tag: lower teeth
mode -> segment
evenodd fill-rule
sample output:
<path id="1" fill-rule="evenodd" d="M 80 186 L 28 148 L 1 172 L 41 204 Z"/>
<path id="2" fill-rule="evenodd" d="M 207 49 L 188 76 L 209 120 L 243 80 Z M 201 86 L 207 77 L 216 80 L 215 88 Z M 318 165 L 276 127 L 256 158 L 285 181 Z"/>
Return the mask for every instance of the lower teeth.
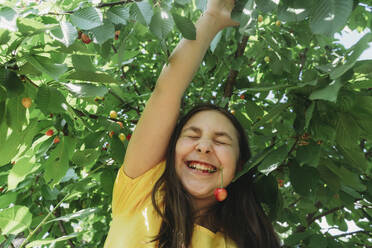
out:
<path id="1" fill-rule="evenodd" d="M 201 172 L 205 173 L 213 173 L 213 171 L 203 170 L 192 167 L 188 167 L 195 170 L 203 171 Z"/>

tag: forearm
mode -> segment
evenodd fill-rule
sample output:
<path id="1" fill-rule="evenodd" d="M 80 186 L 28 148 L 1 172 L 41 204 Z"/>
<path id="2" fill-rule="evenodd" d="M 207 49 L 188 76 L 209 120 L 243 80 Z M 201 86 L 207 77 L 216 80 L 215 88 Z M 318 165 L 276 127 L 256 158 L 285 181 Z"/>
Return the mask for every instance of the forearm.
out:
<path id="1" fill-rule="evenodd" d="M 195 25 L 196 27 L 196 40 L 190 40 L 182 39 L 170 56 L 168 65 L 164 66 L 156 85 L 156 90 L 164 93 L 168 93 L 180 99 L 191 81 L 198 68 L 211 42 L 215 36 L 222 28 L 215 17 L 209 14 L 204 13 L 199 19 Z"/>

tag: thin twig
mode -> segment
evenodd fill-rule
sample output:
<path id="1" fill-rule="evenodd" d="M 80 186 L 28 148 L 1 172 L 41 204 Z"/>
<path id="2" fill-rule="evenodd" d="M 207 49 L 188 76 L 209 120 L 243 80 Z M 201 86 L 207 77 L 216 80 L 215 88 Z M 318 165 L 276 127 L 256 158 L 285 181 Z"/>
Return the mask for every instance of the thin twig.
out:
<path id="1" fill-rule="evenodd" d="M 366 234 L 370 236 L 372 235 L 372 232 L 367 231 L 363 230 L 359 230 L 357 231 L 346 233 L 341 234 L 337 235 L 334 235 L 333 238 L 338 238 L 350 235 L 359 234 L 357 233 L 362 233 Z"/>
<path id="2" fill-rule="evenodd" d="M 59 220 L 58 223 L 59 228 L 63 235 L 66 236 L 67 236 L 67 233 L 62 220 Z M 60 209 L 57 209 L 56 212 L 57 213 L 53 215 L 56 217 L 60 217 L 61 216 Z M 75 246 L 71 239 L 68 239 L 67 241 L 70 245 L 73 248 L 75 248 Z"/>
<path id="3" fill-rule="evenodd" d="M 133 2 L 138 2 L 141 0 L 122 0 L 124 1 L 120 1 L 109 3 L 102 3 L 94 7 L 96 8 L 113 7 L 113 6 L 127 4 Z M 45 15 L 67 15 L 72 14 L 77 11 L 76 10 L 74 11 L 66 11 L 61 13 L 53 12 L 49 12 Z"/>
<path id="4" fill-rule="evenodd" d="M 230 98 L 232 94 L 235 83 L 238 73 L 238 71 L 234 69 L 231 69 L 228 76 L 225 86 L 224 92 L 224 96 Z M 244 53 L 245 48 L 246 48 L 249 37 L 250 36 L 244 36 L 239 44 L 234 56 L 235 59 L 243 55 Z"/>
<path id="5" fill-rule="evenodd" d="M 42 227 L 47 220 L 58 207 L 62 204 L 64 200 L 68 198 L 69 194 L 67 194 L 53 209 L 53 210 L 48 213 L 44 218 L 33 231 L 31 231 L 27 237 L 23 241 L 19 248 L 21 248 L 25 246 L 28 241 L 33 235 L 37 231 Z"/>
<path id="6" fill-rule="evenodd" d="M 12 242 L 11 240 L 10 242 L 10 246 L 13 248 L 15 248 L 15 247 Z M 5 241 L 6 240 L 8 240 L 9 239 L 7 235 L 4 234 Z M 1 244 L 0 243 L 0 245 L 1 245 Z"/>

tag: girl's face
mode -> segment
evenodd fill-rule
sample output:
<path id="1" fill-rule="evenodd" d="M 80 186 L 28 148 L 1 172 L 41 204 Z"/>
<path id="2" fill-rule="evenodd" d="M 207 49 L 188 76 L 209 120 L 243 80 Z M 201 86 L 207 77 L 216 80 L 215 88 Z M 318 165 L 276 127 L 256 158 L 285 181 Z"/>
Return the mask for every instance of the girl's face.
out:
<path id="1" fill-rule="evenodd" d="M 205 110 L 197 113 L 190 118 L 183 128 L 176 144 L 175 161 L 176 172 L 186 190 L 190 193 L 193 198 L 196 209 L 200 209 L 209 206 L 215 202 L 214 191 L 217 187 L 221 187 L 221 173 L 223 173 L 223 186 L 225 187 L 231 182 L 235 175 L 236 166 L 239 155 L 239 149 L 238 134 L 235 128 L 228 118 L 218 111 L 212 110 Z"/>

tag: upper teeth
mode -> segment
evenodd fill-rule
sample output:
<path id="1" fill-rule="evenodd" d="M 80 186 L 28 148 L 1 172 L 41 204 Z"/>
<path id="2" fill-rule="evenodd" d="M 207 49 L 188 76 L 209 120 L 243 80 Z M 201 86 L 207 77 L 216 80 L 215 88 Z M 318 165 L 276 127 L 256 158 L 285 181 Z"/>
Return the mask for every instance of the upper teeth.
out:
<path id="1" fill-rule="evenodd" d="M 203 165 L 205 164 L 193 163 L 193 162 L 189 164 L 189 167 L 196 169 L 203 170 L 207 170 L 209 172 L 215 172 L 216 170 L 216 168 L 211 168 L 211 166 Z"/>

